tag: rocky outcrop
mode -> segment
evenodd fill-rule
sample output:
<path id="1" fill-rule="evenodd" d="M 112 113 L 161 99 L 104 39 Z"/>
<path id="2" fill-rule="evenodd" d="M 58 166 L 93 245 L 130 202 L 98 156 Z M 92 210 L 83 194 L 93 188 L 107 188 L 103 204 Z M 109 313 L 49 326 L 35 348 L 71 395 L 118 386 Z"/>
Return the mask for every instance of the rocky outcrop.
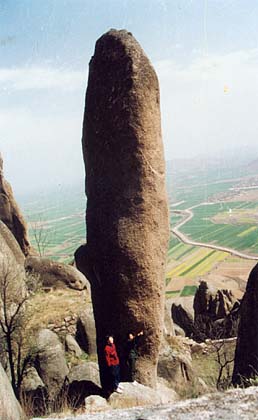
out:
<path id="1" fill-rule="evenodd" d="M 165 187 L 165 167 L 161 135 L 159 87 L 156 74 L 148 59 L 130 32 L 111 30 L 97 41 L 94 54 L 90 64 L 83 128 L 83 150 L 86 172 L 86 184 L 87 206 L 86 216 L 87 230 L 87 244 L 76 252 L 76 264 L 90 280 L 96 325 L 98 353 L 102 383 L 105 385 L 103 350 L 106 335 L 111 331 L 115 335 L 118 350 L 122 351 L 125 339 L 125 335 L 128 330 L 139 331 L 143 328 L 146 333 L 137 366 L 137 378 L 141 383 L 151 386 L 156 385 L 156 369 L 163 325 L 165 265 L 169 234 L 169 226 L 167 197 Z"/>
<path id="2" fill-rule="evenodd" d="M 14 198 L 13 192 L 11 187 L 9 183 L 5 180 L 3 172 L 3 160 L 0 154 L 0 218 L 10 230 L 13 234 L 17 241 L 24 255 L 28 255 L 30 251 L 30 246 L 28 238 L 27 228 L 26 223 L 16 202 Z"/>
<path id="3" fill-rule="evenodd" d="M 54 261 L 44 258 L 33 256 L 28 256 L 25 261 L 25 267 L 26 271 L 31 272 L 39 276 L 40 280 L 42 283 L 43 287 L 47 287 L 60 288 L 69 287 L 76 290 L 82 290 L 87 288 L 87 280 L 83 274 L 73 266 L 66 264 Z"/>
<path id="4" fill-rule="evenodd" d="M 239 307 L 239 303 L 230 290 L 222 289 L 216 289 L 207 284 L 205 281 L 201 281 L 199 287 L 196 292 L 193 305 L 194 309 L 194 323 L 198 334 L 194 336 L 195 339 L 203 341 L 204 339 L 209 338 L 215 339 L 218 338 L 227 338 L 235 336 L 237 331 L 239 316 L 238 311 Z"/>
<path id="5" fill-rule="evenodd" d="M 235 385 L 250 385 L 250 379 L 257 377 L 258 369 L 258 264 L 256 264 L 249 276 L 245 293 L 242 300 L 240 310 L 240 318 L 234 362 L 234 368 L 232 380 Z"/>
<path id="6" fill-rule="evenodd" d="M 201 281 L 199 286 L 195 294 L 193 306 L 194 307 L 195 319 L 200 316 L 204 316 L 208 315 L 213 320 L 224 318 L 229 314 L 233 307 L 236 300 L 233 294 L 230 290 L 222 289 L 223 290 L 213 288 L 204 281 Z"/>
<path id="7" fill-rule="evenodd" d="M 40 377 L 45 385 L 48 392 L 48 396 L 50 401 L 54 401 L 57 396 L 62 388 L 65 380 L 68 374 L 68 368 L 66 363 L 64 351 L 62 346 L 57 335 L 51 331 L 46 329 L 43 329 L 39 331 L 36 341 L 36 346 L 35 350 L 36 354 L 36 361 L 35 366 Z"/>
<path id="8" fill-rule="evenodd" d="M 205 281 L 201 281 L 199 287 L 196 292 L 193 305 L 194 309 L 194 318 L 180 305 L 173 304 L 171 311 L 173 321 L 183 329 L 187 337 L 190 337 L 199 342 L 201 342 L 208 338 L 213 339 L 224 338 L 228 338 L 236 336 L 239 319 L 239 309 L 240 303 L 234 296 L 230 290 L 222 290 L 208 286 Z"/>
<path id="9" fill-rule="evenodd" d="M 87 354 L 92 355 L 97 353 L 96 338 L 96 333 L 95 322 L 92 308 L 90 307 L 79 314 L 77 322 L 76 331 L 76 338 L 81 347 Z"/>
<path id="10" fill-rule="evenodd" d="M 0 365 L 0 418 L 4 420 L 4 419 L 13 420 L 25 420 L 25 416 L 23 412 L 19 403 L 15 397 L 14 393 L 8 378 L 1 364 Z"/>

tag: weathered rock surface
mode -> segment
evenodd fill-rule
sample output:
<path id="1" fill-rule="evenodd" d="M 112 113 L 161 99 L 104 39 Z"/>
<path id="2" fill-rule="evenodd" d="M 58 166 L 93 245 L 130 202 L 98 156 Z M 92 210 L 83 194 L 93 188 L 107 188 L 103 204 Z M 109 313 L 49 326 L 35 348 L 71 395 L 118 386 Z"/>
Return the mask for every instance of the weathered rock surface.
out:
<path id="1" fill-rule="evenodd" d="M 25 258 L 23 253 L 22 252 L 20 247 L 14 236 L 7 226 L 0 220 L 0 250 L 5 254 L 8 259 L 12 259 L 12 263 L 15 264 L 15 263 L 23 267 Z"/>
<path id="2" fill-rule="evenodd" d="M 65 338 L 65 343 L 66 351 L 67 351 L 77 357 L 79 357 L 82 355 L 82 351 L 80 347 L 75 339 L 71 334 L 67 334 Z"/>
<path id="3" fill-rule="evenodd" d="M 175 391 L 167 389 L 164 393 L 164 385 L 159 388 L 155 389 L 150 388 L 141 384 L 126 383 L 122 383 L 123 389 L 123 394 L 112 393 L 108 401 L 112 408 L 130 408 L 138 406 L 152 405 L 156 405 L 171 402 L 178 400 L 178 396 Z"/>
<path id="4" fill-rule="evenodd" d="M 8 378 L 1 364 L 0 365 L 0 419 L 13 420 L 25 420 L 25 416 L 23 412 L 19 403 L 15 397 L 14 393 Z"/>
<path id="5" fill-rule="evenodd" d="M 60 391 L 64 383 L 65 379 L 68 374 L 68 368 L 66 363 L 64 351 L 62 346 L 57 335 L 51 331 L 47 329 L 43 329 L 39 331 L 36 341 L 36 351 L 37 355 L 36 362 L 35 366 L 39 375 L 43 382 L 46 386 L 50 400 L 54 400 Z"/>
<path id="6" fill-rule="evenodd" d="M 102 390 L 100 386 L 99 369 L 97 363 L 91 362 L 84 362 L 74 367 L 69 373 L 68 378 L 69 384 L 67 389 L 69 398 L 73 403 L 77 407 L 83 406 L 85 398 L 91 395 L 102 395 Z"/>
<path id="7" fill-rule="evenodd" d="M 193 306 L 194 307 L 195 319 L 201 315 L 209 315 L 213 320 L 218 319 L 225 318 L 229 314 L 233 307 L 236 300 L 231 291 L 226 289 L 220 290 L 221 289 L 216 289 L 209 285 L 205 281 L 201 281 L 199 286 L 195 294 Z"/>
<path id="8" fill-rule="evenodd" d="M 91 395 L 86 398 L 85 399 L 85 408 L 87 413 L 94 413 L 106 411 L 112 409 L 110 405 L 108 403 L 106 399 L 98 395 Z"/>
<path id="9" fill-rule="evenodd" d="M 16 202 L 14 198 L 13 192 L 11 187 L 9 183 L 5 180 L 3 172 L 3 160 L 0 154 L 0 218 L 10 230 L 13 234 L 17 241 L 24 255 L 28 255 L 30 251 L 30 246 L 28 238 L 27 228 L 26 223 Z"/>
<path id="10" fill-rule="evenodd" d="M 172 319 L 171 312 L 167 305 L 165 303 L 164 321 L 164 325 L 163 329 L 164 335 L 165 337 L 170 336 L 175 336 L 175 331 L 174 324 Z"/>
<path id="11" fill-rule="evenodd" d="M 194 377 L 192 366 L 191 350 L 190 345 L 184 344 L 182 340 L 178 341 L 179 339 L 174 338 L 174 343 L 163 347 L 161 353 L 159 357 L 158 366 L 158 376 L 166 380 L 168 385 L 179 393 L 192 385 Z"/>
<path id="12" fill-rule="evenodd" d="M 28 256 L 25 261 L 25 269 L 39 276 L 43 286 L 46 287 L 60 288 L 69 287 L 78 290 L 82 290 L 87 288 L 87 280 L 83 274 L 78 270 L 74 267 L 67 264 L 62 263 L 54 261 L 44 258 L 33 256 Z"/>
<path id="13" fill-rule="evenodd" d="M 194 320 L 192 316 L 187 310 L 183 308 L 181 304 L 177 305 L 173 303 L 171 309 L 172 318 L 175 324 L 176 324 L 181 328 L 184 330 L 185 334 L 187 337 L 191 337 L 195 335 L 195 331 Z"/>
<path id="14" fill-rule="evenodd" d="M 234 384 L 248 384 L 248 379 L 257 377 L 258 367 L 258 264 L 256 264 L 249 276 L 245 293 L 242 300 L 240 310 L 240 320 L 236 346 L 234 368 L 232 380 Z"/>
<path id="15" fill-rule="evenodd" d="M 97 41 L 94 54 L 90 64 L 83 128 L 83 149 L 86 173 L 87 210 L 86 214 L 87 232 L 87 244 L 76 252 L 76 265 L 90 279 L 96 325 L 98 353 L 102 383 L 105 385 L 103 351 L 105 335 L 111 332 L 115 335 L 118 350 L 122 351 L 125 339 L 125 332 L 129 330 L 138 331 L 144 328 L 145 336 L 137 366 L 137 377 L 140 382 L 150 386 L 156 386 L 156 369 L 163 325 L 165 265 L 169 234 L 168 206 L 165 185 L 165 167 L 161 135 L 159 87 L 155 71 L 138 43 L 131 34 L 126 31 L 110 30 Z"/>
<path id="16" fill-rule="evenodd" d="M 68 375 L 69 384 L 75 381 L 83 381 L 83 380 L 92 382 L 98 386 L 100 386 L 99 370 L 98 365 L 97 363 L 93 362 L 84 362 L 72 368 Z"/>
<path id="17" fill-rule="evenodd" d="M 96 330 L 94 316 L 92 307 L 87 307 L 84 311 L 79 314 L 77 323 L 76 328 L 76 338 L 81 347 L 87 354 L 92 355 L 97 353 L 96 336 Z"/>
<path id="18" fill-rule="evenodd" d="M 224 393 L 215 393 L 200 398 L 176 402 L 172 404 L 123 410 L 113 410 L 102 413 L 89 415 L 90 414 L 84 414 L 76 417 L 77 420 L 107 420 L 111 419 L 122 420 L 138 420 L 142 419 L 147 420 L 198 420 L 202 419 L 217 420 L 235 420 L 242 419 L 249 420 L 254 420 L 258 419 L 258 387 L 251 387 L 247 389 L 237 389 L 228 391 Z M 71 420 L 76 419 L 70 416 L 62 419 L 65 420 Z M 45 420 L 58 420 L 53 418 L 49 418 Z"/>

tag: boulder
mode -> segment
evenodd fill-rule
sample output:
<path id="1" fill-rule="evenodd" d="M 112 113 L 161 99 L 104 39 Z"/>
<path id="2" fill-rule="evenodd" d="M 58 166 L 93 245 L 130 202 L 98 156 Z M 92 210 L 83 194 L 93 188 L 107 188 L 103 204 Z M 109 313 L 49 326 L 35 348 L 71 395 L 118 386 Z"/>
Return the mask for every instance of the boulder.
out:
<path id="1" fill-rule="evenodd" d="M 70 401 L 73 401 L 73 406 L 79 408 L 77 407 L 83 406 L 85 398 L 91 395 L 102 395 L 102 390 L 100 386 L 99 369 L 97 363 L 91 362 L 84 362 L 72 368 L 68 376 L 68 381 L 69 383 L 67 391 L 68 395 Z"/>
<path id="2" fill-rule="evenodd" d="M 82 355 L 82 351 L 80 347 L 75 339 L 71 334 L 67 334 L 65 338 L 65 343 L 66 351 L 67 351 L 72 354 L 76 357 L 78 358 Z"/>
<path id="3" fill-rule="evenodd" d="M 15 397 L 14 393 L 8 378 L 1 364 L 0 365 L 0 419 L 7 420 L 25 420 L 26 417 L 23 412 L 19 403 Z"/>
<path id="4" fill-rule="evenodd" d="M 43 287 L 61 288 L 68 287 L 77 290 L 82 290 L 87 288 L 87 280 L 83 274 L 73 266 L 43 258 L 34 256 L 28 256 L 25 261 L 25 267 L 26 271 L 31 272 L 39 276 L 41 282 L 42 282 Z"/>
<path id="5" fill-rule="evenodd" d="M 92 308 L 90 306 L 78 315 L 78 319 L 76 329 L 76 339 L 80 345 L 83 350 L 89 355 L 93 355 L 97 353 L 96 338 L 96 333 L 95 322 Z"/>
<path id="6" fill-rule="evenodd" d="M 82 381 L 89 381 L 93 383 L 98 386 L 100 386 L 99 369 L 98 364 L 94 362 L 82 362 L 71 369 L 68 375 L 68 380 L 70 384 L 75 381 L 79 382 Z"/>
<path id="7" fill-rule="evenodd" d="M 90 62 L 89 77 L 86 98 L 82 140 L 86 174 L 86 184 L 87 206 L 86 217 L 87 245 L 80 247 L 75 254 L 77 267 L 83 272 L 90 281 L 96 326 L 98 353 L 102 386 L 106 384 L 103 350 L 106 335 L 111 331 L 115 335 L 118 352 L 123 350 L 126 330 L 139 331 L 144 328 L 145 334 L 137 365 L 137 378 L 142 383 L 155 388 L 158 356 L 162 335 L 164 315 L 164 283 L 169 232 L 168 203 L 165 182 L 165 165 L 161 133 L 159 88 L 157 76 L 149 60 L 132 34 L 124 30 L 119 31 L 111 29 L 97 41 L 94 54 Z M 122 365 L 122 375 L 126 367 Z"/>
<path id="8" fill-rule="evenodd" d="M 170 387 L 180 393 L 188 387 L 192 385 L 194 377 L 192 365 L 191 350 L 190 346 L 175 337 L 174 336 L 172 345 L 167 344 L 167 346 L 163 348 L 159 357 L 158 368 L 158 376 L 166 380 Z"/>
<path id="9" fill-rule="evenodd" d="M 68 374 L 68 369 L 65 358 L 65 354 L 62 345 L 59 340 L 58 336 L 53 332 L 47 329 L 40 330 L 36 339 L 36 361 L 35 366 L 39 375 L 46 387 L 48 392 L 49 399 L 53 401 L 59 393 L 61 389 Z"/>
<path id="10" fill-rule="evenodd" d="M 111 394 L 108 401 L 111 407 L 117 409 L 130 408 L 138 406 L 143 406 L 165 404 L 176 401 L 178 399 L 178 395 L 174 391 L 167 389 L 165 391 L 165 385 L 158 386 L 155 390 L 151 388 L 138 383 L 136 384 L 126 382 L 121 384 L 123 387 L 123 393 L 121 394 L 115 392 Z"/>
<path id="11" fill-rule="evenodd" d="M 258 264 L 256 264 L 249 275 L 245 293 L 242 300 L 240 310 L 240 319 L 235 353 L 234 366 L 232 381 L 234 385 L 250 385 L 251 383 L 250 379 L 257 378 L 258 366 Z"/>
<path id="12" fill-rule="evenodd" d="M 85 405 L 86 413 L 88 414 L 106 411 L 111 409 L 110 405 L 108 404 L 107 400 L 99 395 L 91 395 L 85 398 Z"/>
<path id="13" fill-rule="evenodd" d="M 9 183 L 5 180 L 3 172 L 3 160 L 0 154 L 0 219 L 9 229 L 13 234 L 17 241 L 24 255 L 28 255 L 30 251 L 30 247 L 26 223 L 16 202 L 14 198 L 13 192 L 11 187 Z"/>

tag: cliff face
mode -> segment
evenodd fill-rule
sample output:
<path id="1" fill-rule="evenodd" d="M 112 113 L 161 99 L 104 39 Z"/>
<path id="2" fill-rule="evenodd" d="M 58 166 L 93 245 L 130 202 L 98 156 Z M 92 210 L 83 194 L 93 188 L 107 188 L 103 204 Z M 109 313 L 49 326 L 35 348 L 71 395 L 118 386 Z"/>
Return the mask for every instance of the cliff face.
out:
<path id="1" fill-rule="evenodd" d="M 89 76 L 86 98 L 82 141 L 86 172 L 86 184 L 87 206 L 86 216 L 87 230 L 87 245 L 76 252 L 76 264 L 90 280 L 96 324 L 98 352 L 102 381 L 104 382 L 104 371 L 103 350 L 106 334 L 114 334 L 120 354 L 122 354 L 127 332 L 144 330 L 144 337 L 137 366 L 139 382 L 151 386 L 155 386 L 157 361 L 161 338 L 164 315 L 164 283 L 166 255 L 169 235 L 169 226 L 167 197 L 165 187 L 165 168 L 161 135 L 159 89 L 157 77 L 153 68 L 140 46 L 130 33 L 123 31 L 110 30 L 97 41 L 94 55 L 90 63 Z"/>
<path id="2" fill-rule="evenodd" d="M 24 255 L 28 255 L 30 250 L 30 245 L 28 239 L 27 228 L 26 223 L 16 202 L 14 198 L 13 192 L 11 187 L 9 183 L 5 180 L 3 172 L 3 160 L 0 154 L 0 218 L 11 231 L 19 244 Z"/>

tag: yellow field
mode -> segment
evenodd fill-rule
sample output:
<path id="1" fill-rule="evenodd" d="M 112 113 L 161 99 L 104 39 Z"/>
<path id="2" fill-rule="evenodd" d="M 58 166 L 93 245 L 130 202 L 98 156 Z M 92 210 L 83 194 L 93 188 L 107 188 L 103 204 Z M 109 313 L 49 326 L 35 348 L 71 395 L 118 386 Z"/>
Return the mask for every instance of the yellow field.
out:
<path id="1" fill-rule="evenodd" d="M 169 278 L 173 280 L 173 278 L 182 276 L 187 271 L 187 278 L 194 278 L 198 276 L 203 275 L 209 272 L 213 267 L 217 263 L 223 261 L 227 257 L 226 253 L 219 251 L 214 251 L 207 249 L 202 248 L 195 251 L 190 256 L 188 256 L 187 260 L 179 263 L 175 262 L 176 266 L 171 269 L 167 274 L 167 279 Z M 171 261 L 169 266 L 173 265 Z"/>
<path id="2" fill-rule="evenodd" d="M 242 232 L 237 235 L 238 237 L 242 237 L 246 236 L 252 232 L 257 229 L 257 226 L 253 226 L 249 228 L 243 232 Z"/>

